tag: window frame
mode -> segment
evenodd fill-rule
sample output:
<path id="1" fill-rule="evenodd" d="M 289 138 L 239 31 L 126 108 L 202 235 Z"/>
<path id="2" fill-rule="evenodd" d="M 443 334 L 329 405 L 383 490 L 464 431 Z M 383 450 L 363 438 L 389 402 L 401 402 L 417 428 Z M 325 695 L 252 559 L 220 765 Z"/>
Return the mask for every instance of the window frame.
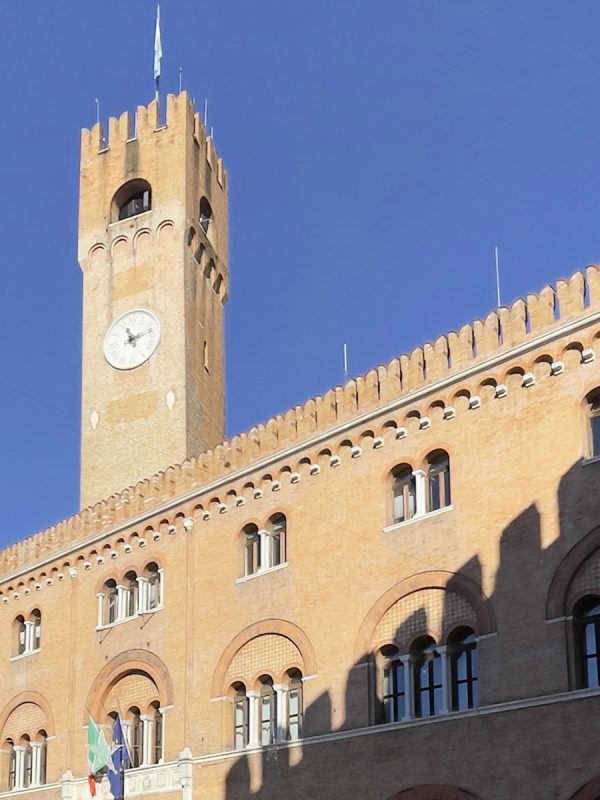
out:
<path id="1" fill-rule="evenodd" d="M 415 718 L 424 719 L 440 715 L 443 710 L 443 700 L 444 684 L 443 665 L 441 656 L 437 649 L 437 645 L 434 639 L 428 637 L 423 639 L 412 649 L 413 661 L 413 677 Z M 427 704 L 423 704 L 423 697 L 427 698 Z M 426 676 L 426 683 L 422 680 Z"/>
<path id="2" fill-rule="evenodd" d="M 451 487 L 450 458 L 447 452 L 443 450 L 438 450 L 430 454 L 427 459 L 427 505 L 426 512 L 431 513 L 452 506 Z M 434 498 L 434 489 L 437 494 L 437 498 Z"/>
<path id="3" fill-rule="evenodd" d="M 402 661 L 398 648 L 392 645 L 388 645 L 381 648 L 377 656 L 380 688 L 379 695 L 381 711 L 381 722 L 389 723 L 402 721 L 406 716 L 407 705 L 405 672 L 406 664 Z M 387 689 L 387 685 L 391 685 L 391 691 Z"/>
<path id="4" fill-rule="evenodd" d="M 394 467 L 391 473 L 392 477 L 392 524 L 397 525 L 412 519 L 417 515 L 417 500 L 416 479 L 413 468 L 408 464 L 401 464 Z M 402 498 L 402 516 L 397 515 L 398 498 Z"/>
<path id="5" fill-rule="evenodd" d="M 233 686 L 233 750 L 243 750 L 248 747 L 249 739 L 249 699 L 245 685 L 240 683 Z M 241 746 L 238 746 L 238 732 L 241 732 Z M 238 712 L 241 712 L 241 723 L 238 723 Z"/>
<path id="6" fill-rule="evenodd" d="M 456 711 L 465 711 L 479 707 L 479 679 L 477 643 L 476 633 L 470 628 L 461 628 L 451 634 L 449 638 L 450 674 L 451 694 L 451 710 Z M 461 701 L 461 690 L 462 686 L 466 687 L 467 705 L 462 708 Z M 464 656 L 465 677 L 459 677 L 460 661 Z"/>
<path id="7" fill-rule="evenodd" d="M 577 688 L 584 689 L 600 688 L 600 598 L 596 595 L 589 595 L 580 599 L 575 607 L 573 615 L 575 634 L 576 663 L 577 677 Z M 588 634 L 593 630 L 595 652 L 589 651 Z M 595 674 L 595 682 L 590 682 L 589 662 L 594 662 Z"/>
<path id="8" fill-rule="evenodd" d="M 595 391 L 588 399 L 588 411 L 587 415 L 588 435 L 588 443 L 589 459 L 595 459 L 600 458 L 600 391 Z"/>

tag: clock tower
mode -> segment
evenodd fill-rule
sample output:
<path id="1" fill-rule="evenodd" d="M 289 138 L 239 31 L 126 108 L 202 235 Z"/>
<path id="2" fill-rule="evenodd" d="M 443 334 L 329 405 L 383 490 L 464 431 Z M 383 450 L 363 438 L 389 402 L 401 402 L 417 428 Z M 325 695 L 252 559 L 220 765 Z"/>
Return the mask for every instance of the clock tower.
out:
<path id="1" fill-rule="evenodd" d="M 227 172 L 186 92 L 166 98 L 166 120 L 161 124 L 157 102 L 109 120 L 107 137 L 99 124 L 82 132 L 78 258 L 83 272 L 83 323 L 81 505 L 88 506 L 173 464 L 213 447 L 224 439 L 224 307 L 228 291 Z"/>

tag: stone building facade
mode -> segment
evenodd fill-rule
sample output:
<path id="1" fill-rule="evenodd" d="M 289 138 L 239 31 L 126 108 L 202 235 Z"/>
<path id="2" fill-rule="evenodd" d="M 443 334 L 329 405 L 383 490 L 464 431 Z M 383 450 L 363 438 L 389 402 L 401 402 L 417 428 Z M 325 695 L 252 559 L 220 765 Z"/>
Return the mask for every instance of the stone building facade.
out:
<path id="1" fill-rule="evenodd" d="M 78 800 L 88 797 L 86 750 L 88 716 L 107 728 L 118 711 L 126 722 L 135 764 L 126 775 L 126 798 L 209 800 L 341 799 L 400 800 L 599 800 L 600 688 L 600 268 L 593 266 L 375 369 L 219 445 L 224 433 L 223 314 L 228 282 L 226 172 L 186 94 L 168 98 L 164 125 L 154 104 L 111 122 L 106 140 L 99 125 L 82 134 L 80 257 L 84 279 L 82 512 L 0 553 L 0 797 Z"/>

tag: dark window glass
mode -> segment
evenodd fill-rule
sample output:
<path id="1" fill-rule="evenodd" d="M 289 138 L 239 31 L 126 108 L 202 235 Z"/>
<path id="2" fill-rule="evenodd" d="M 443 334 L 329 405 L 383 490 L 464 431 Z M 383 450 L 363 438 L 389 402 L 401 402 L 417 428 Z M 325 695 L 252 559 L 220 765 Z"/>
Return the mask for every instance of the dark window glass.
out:
<path id="1" fill-rule="evenodd" d="M 135 573 L 129 573 L 126 577 L 127 584 L 126 609 L 126 615 L 130 617 L 137 615 L 138 598 L 138 585 Z"/>
<path id="2" fill-rule="evenodd" d="M 155 563 L 148 565 L 146 569 L 148 578 L 148 610 L 152 610 L 158 608 L 160 605 L 160 585 L 161 575 L 157 566 Z"/>
<path id="3" fill-rule="evenodd" d="M 443 700 L 441 656 L 435 651 L 435 642 L 431 639 L 415 653 L 414 672 L 415 698 L 415 713 L 417 717 L 429 717 L 437 715 L 441 712 Z"/>
<path id="4" fill-rule="evenodd" d="M 478 675 L 476 641 L 475 634 L 471 631 L 465 631 L 456 637 L 450 646 L 450 651 L 452 678 L 452 706 L 454 710 L 464 710 L 478 706 Z"/>
<path id="5" fill-rule="evenodd" d="M 428 510 L 432 511 L 449 506 L 451 503 L 449 457 L 444 453 L 436 456 L 431 459 L 429 469 L 429 505 Z"/>
<path id="6" fill-rule="evenodd" d="M 394 472 L 393 495 L 393 513 L 394 523 L 398 523 L 414 517 L 416 506 L 416 487 L 415 478 L 410 467 L 408 467 Z"/>
<path id="7" fill-rule="evenodd" d="M 600 456 L 600 400 L 598 400 L 592 404 L 590 421 L 591 431 L 592 456 L 596 457 Z"/>
<path id="8" fill-rule="evenodd" d="M 600 600 L 596 597 L 581 603 L 575 617 L 576 622 L 579 669 L 579 682 L 580 688 L 598 688 L 600 684 L 600 655 L 599 651 L 600 635 Z"/>
<path id="9" fill-rule="evenodd" d="M 158 707 L 156 707 L 154 714 L 154 764 L 160 764 L 163 754 L 163 717 Z"/>
<path id="10" fill-rule="evenodd" d="M 17 654 L 20 655 L 25 653 L 26 645 L 26 627 L 25 622 L 23 617 L 19 617 L 16 622 L 17 632 Z"/>
<path id="11" fill-rule="evenodd" d="M 13 743 L 9 742 L 8 744 L 9 748 L 9 761 L 8 784 L 8 789 L 11 790 L 15 788 L 16 784 L 16 752 Z"/>
<path id="12" fill-rule="evenodd" d="M 286 518 L 282 515 L 278 515 L 270 520 L 271 545 L 272 551 L 271 555 L 272 559 L 271 566 L 276 566 L 285 562 L 286 530 Z"/>
<path id="13" fill-rule="evenodd" d="M 246 529 L 244 546 L 245 550 L 245 575 L 253 574 L 261 568 L 261 543 L 259 534 L 256 526 L 250 526 Z"/>
<path id="14" fill-rule="evenodd" d="M 117 619 L 117 603 L 118 593 L 115 581 L 109 581 L 105 586 L 107 609 L 107 624 L 114 623 Z"/>
<path id="15" fill-rule="evenodd" d="M 119 214 L 119 220 L 128 219 L 151 209 L 151 198 L 149 189 L 136 194 L 130 198 L 120 207 Z"/>
<path id="16" fill-rule="evenodd" d="M 143 724 L 141 719 L 139 710 L 135 709 L 133 712 L 131 723 L 131 748 L 132 766 L 135 768 L 141 765 L 143 757 Z"/>
<path id="17" fill-rule="evenodd" d="M 244 749 L 248 743 L 248 699 L 246 695 L 245 687 L 239 686 L 236 690 L 234 702 L 234 745 L 236 750 Z"/>
<path id="18" fill-rule="evenodd" d="M 384 722 L 393 722 L 400 721 L 405 717 L 406 709 L 404 666 L 397 654 L 387 656 L 383 669 L 383 676 L 382 697 L 384 716 Z"/>
<path id="19" fill-rule="evenodd" d="M 39 773 L 40 779 L 40 784 L 42 785 L 46 783 L 47 763 L 47 743 L 46 739 L 44 739 L 39 751 L 40 763 L 40 769 Z"/>
<path id="20" fill-rule="evenodd" d="M 288 722 L 287 739 L 294 741 L 300 739 L 302 732 L 303 699 L 302 686 L 302 676 L 298 671 L 294 670 L 290 677 L 288 697 Z"/>
<path id="21" fill-rule="evenodd" d="M 262 683 L 260 695 L 260 714 L 261 736 L 261 745 L 267 746 L 273 743 L 275 738 L 275 730 L 276 708 L 275 695 L 272 684 L 271 679 L 265 679 Z"/>
<path id="22" fill-rule="evenodd" d="M 28 741 L 25 746 L 23 755 L 24 759 L 23 786 L 26 788 L 30 786 L 32 781 L 32 747 Z"/>

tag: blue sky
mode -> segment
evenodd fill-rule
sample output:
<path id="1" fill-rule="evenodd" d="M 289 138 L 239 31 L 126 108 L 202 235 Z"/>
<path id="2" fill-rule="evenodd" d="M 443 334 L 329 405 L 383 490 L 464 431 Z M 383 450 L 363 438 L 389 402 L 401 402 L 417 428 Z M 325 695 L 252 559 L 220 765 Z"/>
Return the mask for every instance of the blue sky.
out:
<path id="1" fill-rule="evenodd" d="M 358 374 L 495 308 L 494 244 L 500 247 L 504 303 L 600 258 L 599 136 L 600 70 L 595 56 L 600 28 L 598 0 L 463 0 L 453 3 L 442 0 L 303 0 L 302 4 L 279 0 L 162 0 L 164 89 L 175 92 L 181 65 L 184 85 L 200 105 L 209 97 L 209 120 L 230 174 L 231 298 L 227 308 L 228 433 L 241 431 L 343 380 L 342 343 L 348 342 L 350 374 Z M 81 279 L 76 257 L 79 128 L 94 124 L 96 96 L 104 119 L 152 99 L 152 45 L 155 5 L 150 0 L 87 2 L 23 0 L 0 5 L 0 156 L 1 160 L 0 423 L 0 547 L 72 514 L 78 505 L 81 314 Z"/>

